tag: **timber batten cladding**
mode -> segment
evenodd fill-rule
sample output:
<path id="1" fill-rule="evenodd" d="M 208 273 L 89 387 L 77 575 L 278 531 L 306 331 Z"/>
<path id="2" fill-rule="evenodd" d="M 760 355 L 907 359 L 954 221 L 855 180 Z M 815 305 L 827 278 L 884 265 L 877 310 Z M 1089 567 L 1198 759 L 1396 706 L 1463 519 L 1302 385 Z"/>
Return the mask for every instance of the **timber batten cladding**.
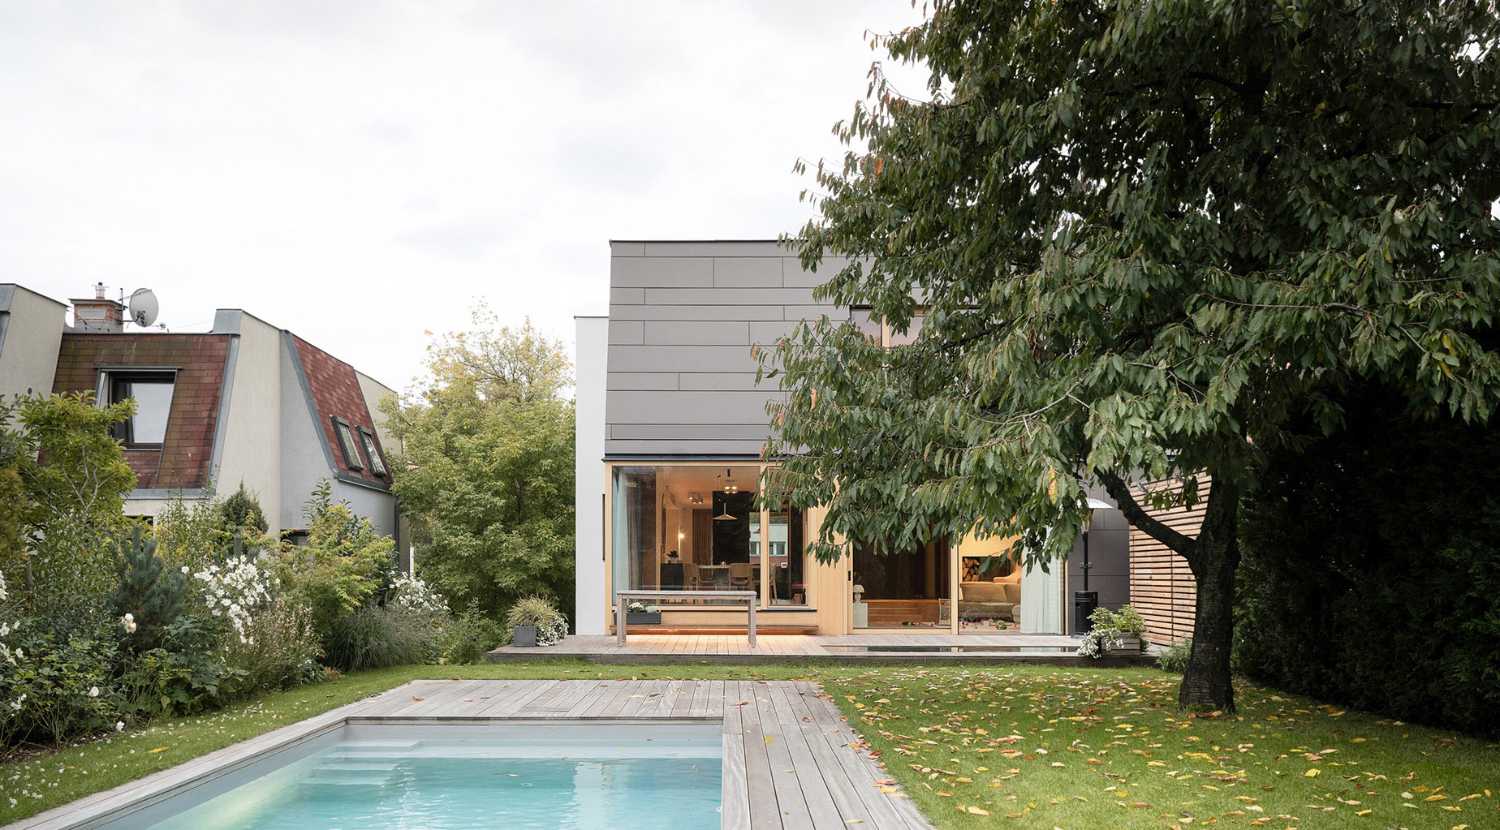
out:
<path id="1" fill-rule="evenodd" d="M 1196 588 L 1193 576 L 1186 560 L 1138 528 L 1132 527 L 1130 533 L 1130 602 L 1146 621 L 1146 639 L 1151 643 L 1169 645 L 1192 637 L 1196 602 Z M 1207 479 L 1199 479 L 1199 501 L 1192 508 L 1178 507 L 1166 510 L 1152 509 L 1143 502 L 1142 506 L 1154 517 L 1187 536 L 1196 538 L 1201 530 L 1210 484 Z M 1155 492 L 1166 488 L 1179 493 L 1183 484 L 1179 481 L 1149 483 L 1145 489 Z"/>

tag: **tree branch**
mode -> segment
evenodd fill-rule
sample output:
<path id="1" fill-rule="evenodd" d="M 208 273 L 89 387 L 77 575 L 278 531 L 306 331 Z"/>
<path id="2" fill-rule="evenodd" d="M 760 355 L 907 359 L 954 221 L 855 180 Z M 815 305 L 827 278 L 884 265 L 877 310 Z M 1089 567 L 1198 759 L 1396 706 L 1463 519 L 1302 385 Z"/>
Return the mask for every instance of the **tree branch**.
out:
<path id="1" fill-rule="evenodd" d="M 1195 552 L 1196 541 L 1153 517 L 1143 509 L 1133 496 L 1128 485 L 1118 476 L 1112 473 L 1099 473 L 1100 479 L 1108 492 L 1131 525 L 1138 528 L 1177 553 L 1187 558 Z"/>

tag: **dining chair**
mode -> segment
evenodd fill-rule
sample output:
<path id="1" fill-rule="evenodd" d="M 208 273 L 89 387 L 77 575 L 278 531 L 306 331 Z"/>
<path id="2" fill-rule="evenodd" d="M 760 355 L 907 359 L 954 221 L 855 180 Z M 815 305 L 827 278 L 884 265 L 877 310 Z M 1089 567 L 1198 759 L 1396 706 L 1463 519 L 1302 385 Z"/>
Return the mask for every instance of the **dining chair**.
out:
<path id="1" fill-rule="evenodd" d="M 752 574 L 752 567 L 747 561 L 742 563 L 731 563 L 729 567 L 729 578 L 731 590 L 751 590 L 750 586 Z"/>

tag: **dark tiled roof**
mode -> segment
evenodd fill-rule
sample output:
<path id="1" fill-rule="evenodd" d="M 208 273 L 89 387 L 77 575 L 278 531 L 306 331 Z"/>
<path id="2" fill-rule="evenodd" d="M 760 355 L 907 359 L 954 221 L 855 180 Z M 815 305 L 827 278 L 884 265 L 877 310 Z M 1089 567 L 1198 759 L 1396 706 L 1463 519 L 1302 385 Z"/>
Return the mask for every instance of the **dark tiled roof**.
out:
<path id="1" fill-rule="evenodd" d="M 95 391 L 100 368 L 141 367 L 177 369 L 176 378 L 164 442 L 161 450 L 132 449 L 126 452 L 127 460 L 137 475 L 139 488 L 189 489 L 206 486 L 208 482 L 230 336 L 216 334 L 103 333 L 68 332 L 63 334 L 54 383 L 54 393 Z"/>
<path id="2" fill-rule="evenodd" d="M 354 368 L 293 334 L 291 338 L 307 382 L 319 425 L 337 471 L 343 477 L 358 479 L 379 487 L 387 486 L 388 480 L 373 473 L 357 431 L 361 427 L 370 432 L 377 447 L 384 454 Z M 355 438 L 361 455 L 363 470 L 352 470 L 346 463 L 334 423 L 333 418 L 341 418 L 356 430 Z"/>

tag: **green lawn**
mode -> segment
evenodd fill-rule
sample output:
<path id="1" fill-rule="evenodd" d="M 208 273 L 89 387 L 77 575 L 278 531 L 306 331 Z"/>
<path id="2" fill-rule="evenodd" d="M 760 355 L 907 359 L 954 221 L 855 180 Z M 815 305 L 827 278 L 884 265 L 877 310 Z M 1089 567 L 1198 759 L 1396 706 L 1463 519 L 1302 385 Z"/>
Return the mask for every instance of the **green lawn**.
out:
<path id="1" fill-rule="evenodd" d="M 1483 828 L 1500 826 L 1500 745 L 1317 705 L 1311 701 L 1248 685 L 1240 687 L 1241 714 L 1232 718 L 1189 718 L 1174 709 L 1176 677 L 1148 669 L 971 668 L 679 665 L 652 667 L 542 662 L 464 667 L 414 667 L 368 672 L 263 698 L 211 715 L 165 721 L 100 741 L 0 763 L 0 823 L 13 821 L 411 680 L 423 678 L 550 678 L 813 679 L 822 683 L 902 785 L 939 827 L 1335 827 Z"/>

